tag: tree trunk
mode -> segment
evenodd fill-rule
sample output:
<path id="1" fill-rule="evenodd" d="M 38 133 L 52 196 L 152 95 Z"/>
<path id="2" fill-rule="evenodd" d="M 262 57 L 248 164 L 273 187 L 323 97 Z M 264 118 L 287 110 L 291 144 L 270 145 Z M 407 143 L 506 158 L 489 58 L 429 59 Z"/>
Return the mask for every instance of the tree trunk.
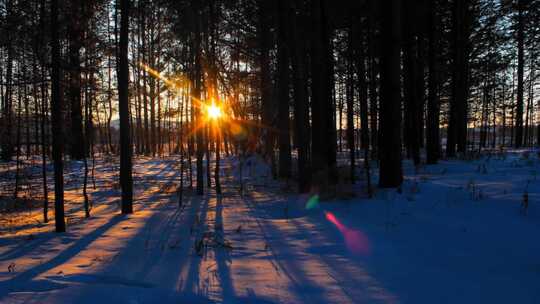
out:
<path id="1" fill-rule="evenodd" d="M 517 3 L 518 14 L 517 17 L 517 37 L 518 51 L 517 92 L 516 108 L 515 133 L 515 147 L 518 148 L 523 145 L 523 122 L 524 100 L 524 18 L 523 14 L 524 6 L 524 0 L 518 0 Z"/>
<path id="2" fill-rule="evenodd" d="M 195 60 L 194 65 L 194 79 L 193 96 L 197 103 L 201 96 L 202 87 L 201 46 L 201 38 L 199 2 L 198 0 L 192 0 L 191 4 L 194 21 L 193 55 Z M 196 191 L 198 195 L 204 195 L 204 179 L 203 164 L 204 148 L 203 127 L 198 127 L 196 133 L 196 170 L 197 180 Z M 202 112 L 198 106 L 195 109 L 195 124 L 202 124 Z"/>
<path id="3" fill-rule="evenodd" d="M 376 53 L 379 43 L 376 34 L 377 25 L 376 21 L 378 0 L 369 0 L 369 10 L 370 16 L 368 16 L 368 39 L 369 73 L 369 118 L 370 132 L 371 154 L 371 158 L 376 158 L 377 154 L 379 140 L 378 119 L 378 80 L 377 82 L 378 71 Z"/>
<path id="4" fill-rule="evenodd" d="M 41 139 L 42 149 L 41 153 L 42 167 L 42 179 L 43 195 L 44 199 L 43 204 L 43 218 L 45 223 L 48 223 L 48 209 L 49 205 L 48 196 L 47 169 L 47 145 L 48 147 L 47 138 L 48 138 L 47 133 L 47 114 L 48 110 L 47 103 L 47 88 L 45 82 L 45 69 L 41 67 L 41 78 L 42 82 L 40 90 L 41 90 L 41 121 L 40 119 L 41 125 L 40 124 L 41 132 Z"/>
<path id="5" fill-rule="evenodd" d="M 418 25 L 417 19 L 418 17 L 416 13 L 419 7 L 411 3 L 404 7 L 403 12 L 404 47 L 403 52 L 404 58 L 403 62 L 404 70 L 404 86 L 405 116 L 405 130 L 404 134 L 405 144 L 407 151 L 407 156 L 412 158 L 416 167 L 420 164 L 420 146 L 419 141 L 420 137 L 418 117 L 418 112 L 421 112 L 420 103 L 420 97 L 417 90 L 420 79 L 420 75 L 418 75 L 417 63 L 418 45 L 416 37 Z"/>
<path id="6" fill-rule="evenodd" d="M 312 163 L 313 173 L 316 178 L 314 182 L 320 192 L 326 192 L 329 180 L 333 183 L 337 181 L 336 174 L 336 132 L 334 116 L 335 112 L 333 98 L 333 83 L 332 50 L 330 43 L 328 32 L 327 17 L 325 13 L 325 0 L 313 0 L 311 7 L 311 74 L 312 80 L 311 85 L 312 97 L 311 101 L 312 107 Z"/>
<path id="7" fill-rule="evenodd" d="M 81 69 L 80 50 L 82 47 L 82 41 L 81 43 L 83 33 L 81 15 L 81 2 L 77 1 L 70 1 L 70 14 L 69 37 L 69 63 L 70 67 L 69 88 L 69 95 L 71 106 L 71 121 L 70 144 L 69 152 L 72 159 L 82 160 L 84 156 L 84 145 L 81 98 Z"/>
<path id="8" fill-rule="evenodd" d="M 55 191 L 55 226 L 56 232 L 65 232 L 64 205 L 64 190 L 63 167 L 63 151 L 64 143 L 63 117 L 62 112 L 63 106 L 63 102 L 61 82 L 61 69 L 60 47 L 58 31 L 58 0 L 51 0 L 51 4 L 50 8 L 51 12 L 50 19 L 51 17 L 51 63 L 52 67 L 51 74 L 51 102 L 52 142 L 52 152 L 54 169 Z"/>
<path id="9" fill-rule="evenodd" d="M 321 0 L 312 0 L 311 7 L 311 58 L 311 92 L 312 96 L 311 100 L 312 126 L 312 167 L 315 178 L 314 182 L 319 191 L 324 191 L 328 182 L 328 157 L 326 149 L 327 134 L 323 131 L 327 129 L 327 122 L 324 116 L 325 106 L 325 101 L 323 95 L 322 88 L 324 79 L 322 75 L 324 72 L 324 66 L 320 66 L 323 61 L 323 43 L 321 36 L 323 31 L 322 27 L 321 8 Z"/>
<path id="10" fill-rule="evenodd" d="M 258 29 L 260 55 L 259 59 L 260 69 L 260 82 L 261 98 L 263 134 L 264 151 L 263 149 L 264 156 L 267 161 L 272 157 L 274 146 L 274 131 L 271 130 L 272 122 L 272 81 L 270 73 L 270 60 L 269 53 L 271 45 L 271 36 L 269 28 L 269 24 L 271 23 L 271 14 L 268 13 L 271 9 L 272 0 L 259 0 L 259 5 L 258 12 L 259 16 Z"/>
<path id="11" fill-rule="evenodd" d="M 362 106 L 367 106 L 367 91 L 365 79 L 365 60 L 362 45 L 362 38 L 356 26 L 357 25 L 352 25 L 348 33 L 348 50 L 346 84 L 347 128 L 346 135 L 349 152 L 350 172 L 349 174 L 351 183 L 355 182 L 356 153 L 355 152 L 356 147 L 355 142 L 354 107 L 354 85 L 353 54 L 355 55 L 358 81 L 358 86 L 360 93 L 361 114 L 367 114 L 366 110 L 368 110 Z M 361 128 L 362 135 L 368 131 Z M 354 44 L 354 40 L 356 37 L 358 48 Z M 366 139 L 362 137 L 362 146 L 367 143 L 363 142 Z M 362 123 L 364 123 L 364 118 L 362 118 Z M 355 49 L 358 51 L 355 54 Z M 362 100 L 365 96 L 366 99 Z"/>
<path id="12" fill-rule="evenodd" d="M 437 18 L 434 1 L 429 1 L 428 30 L 428 96 L 428 108 L 426 130 L 426 162 L 429 164 L 436 164 L 440 156 L 440 133 L 439 129 L 440 121 L 440 105 L 437 92 L 438 81 L 437 62 L 437 43 L 438 39 L 436 22 Z"/>
<path id="13" fill-rule="evenodd" d="M 293 72 L 294 102 L 294 110 L 295 134 L 297 135 L 298 157 L 298 178 L 299 192 L 304 193 L 309 192 L 311 185 L 311 173 L 309 151 L 310 136 L 309 113 L 308 86 L 307 79 L 306 60 L 304 56 L 306 49 L 305 43 L 302 39 L 301 22 L 297 14 L 298 10 L 298 0 L 292 1 L 290 13 L 290 20 L 291 24 L 290 28 L 292 39 L 289 40 L 291 48 L 291 57 Z"/>
<path id="14" fill-rule="evenodd" d="M 289 47 L 287 44 L 287 23 L 288 21 L 287 0 L 278 0 L 277 11 L 278 21 L 278 48 L 277 59 L 278 63 L 277 67 L 278 89 L 278 115 L 279 137 L 279 177 L 287 179 L 291 177 L 291 157 L 290 134 L 289 111 L 289 58 L 288 53 Z"/>
<path id="15" fill-rule="evenodd" d="M 216 157 L 215 166 L 214 178 L 215 182 L 215 188 L 216 194 L 220 194 L 222 193 L 220 180 L 220 165 L 221 157 L 220 159 L 221 147 L 221 132 L 218 125 L 214 128 L 215 138 L 215 159 Z"/>
<path id="16" fill-rule="evenodd" d="M 380 173 L 379 186 L 384 188 L 389 187 L 397 187 L 401 185 L 403 178 L 402 174 L 401 153 L 401 118 L 400 69 L 401 21 L 401 0 L 388 0 L 384 2 L 385 8 L 382 18 L 382 27 L 381 38 L 382 42 L 381 61 L 381 98 L 380 123 L 381 141 L 379 145 L 380 163 Z"/>
<path id="17" fill-rule="evenodd" d="M 456 155 L 456 144 L 458 153 L 466 154 L 467 132 L 467 123 L 468 75 L 468 50 L 469 6 L 469 2 L 464 0 L 455 0 L 453 6 L 453 22 L 452 68 L 451 92 L 450 105 L 450 118 L 448 130 L 447 147 L 447 156 L 452 157 Z"/>
<path id="18" fill-rule="evenodd" d="M 327 152 L 328 177 L 331 185 L 335 185 L 338 181 L 337 164 L 337 138 L 335 112 L 336 108 L 334 89 L 335 89 L 335 81 L 334 77 L 335 73 L 333 64 L 334 56 L 332 38 L 332 29 L 329 23 L 329 4 L 328 0 L 321 0 L 321 14 L 322 30 L 321 37 L 323 48 L 323 66 L 324 68 L 322 74 L 323 78 L 323 82 L 322 86 L 323 90 L 322 95 L 324 102 L 324 111 L 326 122 L 326 127 L 323 131 L 327 133 L 326 142 L 325 144 Z"/>
<path id="19" fill-rule="evenodd" d="M 122 191 L 122 214 L 126 214 L 133 213 L 133 190 L 132 167 L 132 150 L 130 126 L 129 95 L 129 73 L 128 58 L 129 20 L 130 0 L 120 0 L 120 39 L 118 55 L 118 89 L 120 125 L 120 183 Z"/>
<path id="20" fill-rule="evenodd" d="M 2 128 L 0 142 L 1 140 L 1 159 L 6 162 L 11 160 L 14 152 L 13 148 L 12 119 L 13 114 L 12 105 L 12 86 L 13 64 L 13 54 L 12 37 L 11 31 L 7 30 L 5 36 L 7 48 L 6 78 L 5 76 L 6 87 L 3 98 L 2 117 L 0 124 Z M 12 0 L 8 0 L 6 3 L 6 22 L 9 23 L 13 22 L 12 11 Z"/>

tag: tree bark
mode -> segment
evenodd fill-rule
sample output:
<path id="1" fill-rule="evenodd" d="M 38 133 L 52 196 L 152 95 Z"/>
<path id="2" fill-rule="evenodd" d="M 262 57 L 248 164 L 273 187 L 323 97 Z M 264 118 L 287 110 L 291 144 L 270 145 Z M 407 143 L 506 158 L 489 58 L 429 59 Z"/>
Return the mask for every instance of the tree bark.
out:
<path id="1" fill-rule="evenodd" d="M 11 31 L 7 30 L 6 33 L 7 56 L 6 71 L 6 87 L 3 98 L 2 117 L 0 124 L 2 128 L 0 141 L 1 141 L 1 159 L 6 162 L 11 160 L 14 152 L 12 140 L 13 140 L 12 127 L 13 114 L 12 105 L 13 104 L 12 97 L 12 86 L 13 64 L 13 51 Z M 6 23 L 10 24 L 13 20 L 12 11 L 12 0 L 8 0 L 6 3 Z"/>
<path id="2" fill-rule="evenodd" d="M 437 59 L 437 52 L 436 48 L 438 39 L 436 23 L 437 18 L 434 0 L 429 1 L 428 30 L 428 96 L 428 108 L 426 128 L 426 162 L 429 164 L 436 164 L 440 156 L 440 132 L 439 128 L 440 122 L 440 104 L 437 91 L 438 82 Z"/>
<path id="3" fill-rule="evenodd" d="M 400 80 L 401 70 L 400 66 L 401 24 L 401 0 L 385 0 L 385 10 L 382 14 L 382 27 L 381 38 L 382 42 L 381 61 L 381 97 L 380 124 L 381 140 L 379 145 L 380 163 L 380 171 L 379 186 L 384 188 L 397 187 L 401 185 L 403 178 L 402 174 L 401 151 L 401 91 Z"/>
<path id="4" fill-rule="evenodd" d="M 55 226 L 56 232 L 65 232 L 64 205 L 64 188 L 63 161 L 64 135 L 62 110 L 63 108 L 63 102 L 61 82 L 61 77 L 60 47 L 58 31 L 58 0 L 51 0 L 51 18 L 51 63 L 52 67 L 51 74 L 51 111 L 52 133 L 52 153 L 54 170 L 55 192 Z"/>
<path id="5" fill-rule="evenodd" d="M 259 48 L 260 54 L 259 58 L 260 72 L 260 79 L 261 101 L 262 112 L 263 138 L 264 147 L 263 151 L 265 159 L 267 160 L 271 158 L 273 154 L 274 144 L 274 133 L 271 129 L 272 123 L 272 82 L 270 68 L 270 54 L 271 36 L 269 28 L 269 24 L 271 23 L 271 14 L 267 13 L 271 10 L 271 0 L 259 0 L 259 6 L 258 10 L 259 18 L 258 24 Z"/>
<path id="6" fill-rule="evenodd" d="M 84 156 L 84 142 L 82 117 L 81 94 L 81 68 L 80 51 L 82 47 L 83 24 L 81 8 L 82 2 L 78 1 L 70 1 L 70 11 L 69 40 L 69 63 L 70 67 L 69 88 L 69 96 L 71 107 L 71 125 L 69 153 L 70 152 L 71 159 L 82 160 Z"/>
<path id="7" fill-rule="evenodd" d="M 302 39 L 302 23 L 300 17 L 301 11 L 298 10 L 298 1 L 294 0 L 291 5 L 290 16 L 290 25 L 291 37 L 290 41 L 291 49 L 291 57 L 293 72 L 294 102 L 294 119 L 297 138 L 298 154 L 298 176 L 299 192 L 304 193 L 309 192 L 311 185 L 311 174 L 309 148 L 310 140 L 309 107 L 306 62 L 304 55 L 306 51 L 306 47 L 305 43 Z"/>
<path id="8" fill-rule="evenodd" d="M 378 37 L 376 35 L 377 26 L 376 19 L 378 10 L 377 8 L 378 0 L 369 0 L 369 11 L 370 15 L 368 17 L 368 52 L 369 72 L 368 70 L 369 78 L 369 117 L 370 133 L 371 155 L 372 158 L 376 158 L 378 153 L 379 134 L 378 125 L 378 78 L 378 70 L 376 54 L 379 43 Z"/>
<path id="9" fill-rule="evenodd" d="M 423 76 L 419 72 L 418 66 L 420 63 L 418 56 L 419 52 L 419 42 L 418 30 L 420 23 L 418 20 L 420 15 L 416 12 L 421 9 L 419 5 L 411 3 L 404 7 L 403 12 L 403 17 L 404 43 L 403 52 L 404 58 L 403 62 L 404 70 L 404 86 L 405 116 L 405 126 L 404 139 L 408 157 L 412 157 L 413 161 L 416 166 L 420 164 L 420 140 L 421 134 L 420 130 L 422 125 L 420 121 L 423 118 L 421 114 L 422 112 L 421 102 L 422 96 L 419 91 L 419 83 L 423 81 Z"/>
<path id="10" fill-rule="evenodd" d="M 279 177 L 287 179 L 291 177 L 291 157 L 290 134 L 289 109 L 289 84 L 290 80 L 289 65 L 289 47 L 287 43 L 287 25 L 288 19 L 287 0 L 278 0 L 277 11 L 278 18 L 277 22 L 278 32 L 277 74 L 278 82 L 278 96 L 279 100 L 278 105 L 279 146 Z"/>
<path id="11" fill-rule="evenodd" d="M 466 154 L 468 111 L 468 106 L 467 102 L 468 96 L 468 79 L 469 73 L 468 69 L 469 45 L 468 46 L 469 35 L 468 31 L 469 25 L 469 2 L 465 0 L 455 0 L 453 6 L 453 19 L 452 66 L 452 70 L 450 108 L 450 117 L 446 150 L 447 156 L 452 157 L 456 155 L 456 144 L 458 153 Z"/>
<path id="12" fill-rule="evenodd" d="M 122 191 L 122 214 L 126 214 L 133 213 L 133 190 L 132 167 L 132 148 L 130 126 L 129 95 L 129 65 L 128 67 L 129 22 L 130 0 L 120 0 L 120 39 L 118 55 L 118 83 L 120 127 L 120 183 Z"/>
<path id="13" fill-rule="evenodd" d="M 193 73 L 194 77 L 193 97 L 195 98 L 195 102 L 199 102 L 201 96 L 202 86 L 201 47 L 201 38 L 199 2 L 198 0 L 192 0 L 191 5 L 194 22 L 193 26 L 194 26 L 193 48 L 194 64 L 194 69 Z M 196 133 L 196 172 L 197 180 L 196 191 L 198 195 L 204 195 L 204 176 L 203 167 L 204 145 L 204 140 L 203 127 L 198 127 Z M 195 124 L 202 124 L 202 112 L 198 106 L 195 109 Z"/>
<path id="14" fill-rule="evenodd" d="M 517 43 L 518 47 L 517 88 L 516 113 L 515 128 L 515 147 L 518 148 L 523 145 L 523 122 L 524 100 L 524 31 L 524 18 L 523 14 L 524 6 L 524 0 L 518 0 L 517 3 L 518 14 L 517 15 Z"/>
<path id="15" fill-rule="evenodd" d="M 324 56 L 323 49 L 323 43 L 321 36 L 323 31 L 322 27 L 321 8 L 321 0 L 311 0 L 311 80 L 311 92 L 312 96 L 311 100 L 312 134 L 312 164 L 313 174 L 316 175 L 315 186 L 319 187 L 319 191 L 324 190 L 328 182 L 328 157 L 326 149 L 327 134 L 323 131 L 327 129 L 327 122 L 324 115 L 325 107 L 325 101 L 323 95 L 322 88 L 324 80 L 322 76 L 325 67 L 321 65 Z"/>

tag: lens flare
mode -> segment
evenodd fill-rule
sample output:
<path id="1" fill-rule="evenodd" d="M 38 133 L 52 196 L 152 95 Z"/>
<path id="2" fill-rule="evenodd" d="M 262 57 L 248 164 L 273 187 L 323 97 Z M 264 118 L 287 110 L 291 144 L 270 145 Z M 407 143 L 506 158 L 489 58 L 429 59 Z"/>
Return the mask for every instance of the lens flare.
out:
<path id="1" fill-rule="evenodd" d="M 309 210 L 313 209 L 317 207 L 319 203 L 319 195 L 315 195 L 311 197 L 310 197 L 306 204 L 306 209 Z"/>
<path id="2" fill-rule="evenodd" d="M 326 219 L 333 223 L 342 234 L 344 238 L 347 248 L 352 252 L 356 254 L 369 255 L 371 251 L 371 247 L 368 240 L 367 236 L 360 231 L 348 228 L 344 225 L 337 219 L 333 213 L 325 211 L 325 215 Z"/>
<path id="3" fill-rule="evenodd" d="M 222 115 L 222 113 L 220 107 L 219 107 L 214 104 L 212 104 L 206 107 L 208 117 L 211 119 L 219 119 Z"/>
<path id="4" fill-rule="evenodd" d="M 247 140 L 247 137 L 248 135 L 244 127 L 239 123 L 235 121 L 231 121 L 230 126 L 230 130 L 235 139 L 239 141 L 243 141 Z"/>

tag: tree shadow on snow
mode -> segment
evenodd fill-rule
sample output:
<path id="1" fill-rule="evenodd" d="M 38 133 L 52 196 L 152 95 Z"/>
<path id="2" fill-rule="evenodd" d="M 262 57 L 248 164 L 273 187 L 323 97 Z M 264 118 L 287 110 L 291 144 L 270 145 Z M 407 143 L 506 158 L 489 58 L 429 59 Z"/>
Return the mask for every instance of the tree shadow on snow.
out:
<path id="1" fill-rule="evenodd" d="M 36 266 L 16 275 L 7 281 L 0 282 L 0 303 L 10 292 L 27 291 L 38 291 L 46 289 L 56 289 L 52 287 L 61 287 L 61 285 L 57 285 L 49 282 L 50 286 L 40 286 L 42 285 L 48 285 L 44 283 L 37 283 L 31 281 L 41 274 L 65 263 L 78 254 L 108 230 L 126 219 L 126 216 L 118 215 L 111 218 L 108 222 L 89 233 L 83 236 L 53 258 L 42 264 Z M 71 235 L 67 234 L 58 237 L 70 239 L 71 242 Z"/>

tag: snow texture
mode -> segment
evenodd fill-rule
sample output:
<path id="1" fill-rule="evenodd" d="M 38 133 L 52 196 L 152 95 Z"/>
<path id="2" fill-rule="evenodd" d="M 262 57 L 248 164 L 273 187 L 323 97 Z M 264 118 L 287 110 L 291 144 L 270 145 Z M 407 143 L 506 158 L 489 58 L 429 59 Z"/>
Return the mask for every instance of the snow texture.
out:
<path id="1" fill-rule="evenodd" d="M 537 178 L 540 160 L 534 152 L 515 151 L 510 153 L 489 155 L 475 160 L 448 160 L 436 165 L 414 169 L 410 163 L 405 163 L 406 179 L 401 189 L 375 189 L 374 199 L 364 197 L 365 188 L 362 179 L 355 187 L 356 198 L 321 202 L 313 195 L 296 195 L 292 186 L 271 180 L 270 171 L 257 156 L 240 159 L 225 158 L 222 165 L 223 194 L 219 197 L 212 191 L 201 197 L 186 194 L 182 208 L 177 206 L 178 161 L 173 158 L 159 159 L 138 158 L 135 165 L 136 209 L 134 215 L 118 216 L 118 189 L 106 188 L 106 165 L 96 174 L 100 185 L 91 193 L 94 206 L 91 219 L 84 220 L 80 199 L 67 204 L 68 214 L 72 219 L 66 234 L 52 233 L 53 224 L 38 224 L 39 212 L 35 212 L 33 221 L 12 221 L 13 228 L 0 230 L 0 303 L 331 303 L 540 303 L 540 186 Z M 80 195 L 80 186 L 67 192 L 73 196 Z M 528 201 L 527 214 L 522 208 L 525 195 Z M 30 218 L 27 213 L 13 216 Z"/>

